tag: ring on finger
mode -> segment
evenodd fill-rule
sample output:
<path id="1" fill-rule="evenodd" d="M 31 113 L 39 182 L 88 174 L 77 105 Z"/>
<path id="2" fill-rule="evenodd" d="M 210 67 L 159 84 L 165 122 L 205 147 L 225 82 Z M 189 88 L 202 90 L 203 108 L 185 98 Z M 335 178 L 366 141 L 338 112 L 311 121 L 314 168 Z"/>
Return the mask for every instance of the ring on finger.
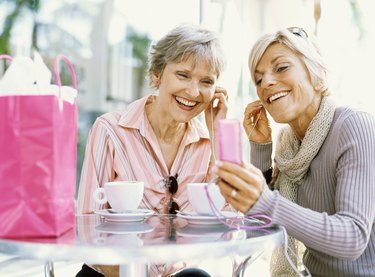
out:
<path id="1" fill-rule="evenodd" d="M 235 189 L 234 188 L 231 192 L 230 196 L 233 198 L 235 198 L 237 194 L 237 190 Z"/>

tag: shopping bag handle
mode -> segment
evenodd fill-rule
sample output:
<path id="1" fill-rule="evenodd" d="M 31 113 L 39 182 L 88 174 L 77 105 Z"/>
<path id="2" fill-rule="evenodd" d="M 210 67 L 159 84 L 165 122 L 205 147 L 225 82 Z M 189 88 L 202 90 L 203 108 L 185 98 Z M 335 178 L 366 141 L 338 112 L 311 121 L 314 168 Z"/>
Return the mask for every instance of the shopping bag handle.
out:
<path id="1" fill-rule="evenodd" d="M 13 58 L 10 56 L 5 54 L 1 54 L 0 56 L 0 60 L 7 60 L 11 62 L 12 62 Z"/>
<path id="2" fill-rule="evenodd" d="M 68 66 L 72 79 L 74 89 L 78 90 L 77 89 L 77 81 L 75 73 L 73 66 L 71 62 L 65 55 L 61 54 L 59 54 L 55 59 L 54 66 L 54 70 L 56 81 L 57 84 L 60 89 L 62 85 L 61 82 L 59 64 L 61 59 L 65 61 Z"/>
<path id="3" fill-rule="evenodd" d="M 71 74 L 73 85 L 74 88 L 77 89 L 77 82 L 75 72 L 73 66 L 71 62 L 65 55 L 59 54 L 56 58 L 55 60 L 54 69 L 56 81 L 58 86 L 61 87 L 62 85 L 60 76 L 59 63 L 62 58 L 67 64 Z M 0 59 L 4 59 L 10 61 L 14 60 L 13 59 L 12 57 L 8 55 L 2 54 L 1 56 L 0 54 Z"/>
<path id="4" fill-rule="evenodd" d="M 4 59 L 10 61 L 14 60 L 13 59 L 12 57 L 8 55 L 2 54 L 1 56 L 0 54 L 0 59 Z"/>

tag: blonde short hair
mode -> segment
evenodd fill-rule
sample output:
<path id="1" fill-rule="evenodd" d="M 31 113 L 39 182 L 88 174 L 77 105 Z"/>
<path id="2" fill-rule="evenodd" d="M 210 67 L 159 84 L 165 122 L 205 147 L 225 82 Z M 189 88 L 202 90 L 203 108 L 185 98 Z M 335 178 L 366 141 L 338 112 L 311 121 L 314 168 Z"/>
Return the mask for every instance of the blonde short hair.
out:
<path id="1" fill-rule="evenodd" d="M 255 69 L 268 47 L 276 43 L 283 44 L 300 57 L 305 65 L 310 76 L 313 87 L 323 94 L 328 94 L 328 69 L 324 62 L 319 48 L 313 38 L 309 37 L 304 37 L 288 28 L 286 29 L 281 29 L 275 32 L 264 35 L 257 40 L 251 49 L 248 61 L 251 77 L 255 85 Z"/>

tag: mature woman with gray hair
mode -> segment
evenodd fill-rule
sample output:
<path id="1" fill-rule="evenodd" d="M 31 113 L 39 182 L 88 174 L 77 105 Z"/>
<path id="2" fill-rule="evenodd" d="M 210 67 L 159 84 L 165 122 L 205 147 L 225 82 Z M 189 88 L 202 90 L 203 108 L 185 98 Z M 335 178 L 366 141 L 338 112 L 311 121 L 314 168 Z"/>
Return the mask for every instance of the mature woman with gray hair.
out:
<path id="1" fill-rule="evenodd" d="M 300 28 L 287 28 L 261 37 L 252 48 L 249 59 L 249 68 L 259 99 L 249 104 L 245 111 L 243 124 L 250 141 L 251 151 L 250 156 L 251 164 L 245 163 L 241 166 L 226 162 L 218 162 L 213 169 L 221 179 L 219 183 L 222 193 L 232 206 L 244 213 L 263 213 L 272 217 L 274 223 L 284 226 L 290 236 L 289 243 L 293 243 L 295 239 L 303 243 L 306 248 L 303 257 L 303 262 L 313 276 L 375 276 L 375 230 L 374 226 L 375 210 L 375 120 L 372 115 L 349 107 L 337 107 L 330 98 L 327 80 L 327 71 L 316 43 Z M 299 274 L 295 265 L 279 258 L 283 252 L 274 255 L 271 263 L 273 276 L 294 276 Z M 271 127 L 268 115 L 272 117 L 276 123 L 287 124 L 278 134 L 273 164 Z"/>
<path id="2" fill-rule="evenodd" d="M 102 187 L 107 181 L 138 180 L 144 182 L 144 193 L 140 208 L 153 210 L 157 213 L 175 214 L 177 210 L 189 209 L 189 205 L 186 184 L 197 182 L 206 182 L 210 179 L 209 172 L 212 156 L 210 138 L 218 120 L 227 116 L 227 93 L 225 89 L 218 86 L 218 80 L 224 68 L 224 59 L 219 38 L 215 32 L 202 27 L 190 25 L 179 25 L 151 46 L 149 54 L 149 74 L 151 87 L 155 89 L 152 93 L 130 104 L 125 110 L 109 112 L 99 117 L 91 128 L 86 149 L 78 195 L 77 214 L 90 213 L 109 206 L 99 207 L 92 198 L 93 191 L 98 187 Z M 90 266 L 85 265 L 77 276 L 118 276 L 118 267 Z M 167 276 L 175 271 L 173 267 L 162 266 L 150 267 L 150 276 Z M 196 276 L 209 276 L 198 269 L 189 269 L 174 275 L 185 276 L 190 273 Z M 206 116 L 206 127 L 197 117 L 203 112 Z"/>

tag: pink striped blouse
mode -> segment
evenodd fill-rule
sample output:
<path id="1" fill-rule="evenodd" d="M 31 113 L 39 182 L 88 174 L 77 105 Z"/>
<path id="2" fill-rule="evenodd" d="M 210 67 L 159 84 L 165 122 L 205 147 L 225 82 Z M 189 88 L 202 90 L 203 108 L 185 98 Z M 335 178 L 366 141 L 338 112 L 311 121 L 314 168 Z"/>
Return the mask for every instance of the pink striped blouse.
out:
<path id="1" fill-rule="evenodd" d="M 182 211 L 190 206 L 188 202 L 186 184 L 193 182 L 206 182 L 211 152 L 211 146 L 207 128 L 196 118 L 190 121 L 174 162 L 169 172 L 164 160 L 156 138 L 145 112 L 145 106 L 151 103 L 156 99 L 157 95 L 150 95 L 131 103 L 126 110 L 107 113 L 97 118 L 90 131 L 86 147 L 78 195 L 77 214 L 91 213 L 104 207 L 96 204 L 92 197 L 93 192 L 97 187 L 101 187 L 105 182 L 117 180 L 144 180 L 145 188 L 143 199 L 140 208 L 151 209 L 163 214 L 169 199 L 164 180 L 170 175 L 178 175 L 178 190 L 173 196 Z"/>

